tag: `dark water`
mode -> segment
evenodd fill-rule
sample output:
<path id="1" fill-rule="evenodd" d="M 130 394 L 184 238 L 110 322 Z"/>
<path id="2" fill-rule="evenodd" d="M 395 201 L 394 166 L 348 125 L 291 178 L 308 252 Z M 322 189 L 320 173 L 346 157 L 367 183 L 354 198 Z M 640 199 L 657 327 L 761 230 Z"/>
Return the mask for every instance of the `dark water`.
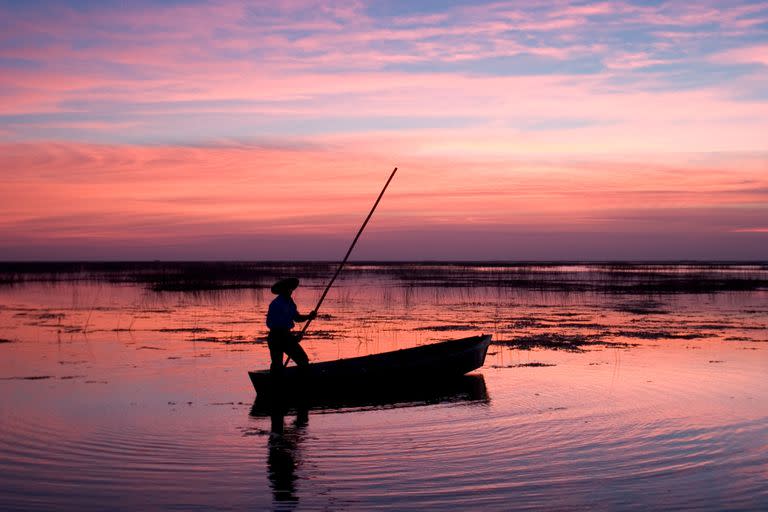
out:
<path id="1" fill-rule="evenodd" d="M 0 510 L 264 509 L 627 509 L 768 509 L 768 296 L 764 284 L 768 271 L 764 266 L 465 266 L 361 265 L 351 268 L 332 291 L 305 347 L 313 360 L 332 360 L 482 333 L 495 336 L 484 368 L 448 388 L 326 404 L 273 417 L 256 407 L 246 371 L 269 366 L 262 319 L 271 294 L 263 288 L 278 273 L 307 275 L 295 297 L 301 309 L 310 310 L 330 272 L 326 265 L 257 272 L 244 279 L 241 271 L 183 273 L 165 267 L 163 280 L 145 268 L 71 269 L 43 275 L 7 268 L 0 299 Z"/>

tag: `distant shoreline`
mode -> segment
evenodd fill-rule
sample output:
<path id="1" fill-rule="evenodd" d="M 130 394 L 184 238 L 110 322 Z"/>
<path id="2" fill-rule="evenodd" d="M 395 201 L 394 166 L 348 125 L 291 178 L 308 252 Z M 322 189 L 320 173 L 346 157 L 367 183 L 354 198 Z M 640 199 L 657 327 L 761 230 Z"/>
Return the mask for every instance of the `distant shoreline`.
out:
<path id="1" fill-rule="evenodd" d="M 572 265 L 597 265 L 630 266 L 646 265 L 650 266 L 669 265 L 768 265 L 768 260 L 763 259 L 745 260 L 694 260 L 690 259 L 650 260 L 616 260 L 612 259 L 600 260 L 436 260 L 432 259 L 416 260 L 356 260 L 352 259 L 346 264 L 351 265 L 450 265 L 473 266 L 483 265 L 502 266 L 549 266 Z M 338 264 L 337 260 L 204 260 L 188 260 L 14 260 L 0 261 L 0 271 L 4 266 L 15 265 L 154 265 L 177 264 L 260 264 L 313 265 Z"/>
<path id="2" fill-rule="evenodd" d="M 504 289 L 525 289 L 552 292 L 585 292 L 647 294 L 711 293 L 768 290 L 768 262 L 696 262 L 688 261 L 666 262 L 440 262 L 433 261 L 395 262 L 356 261 L 348 264 L 343 273 L 346 278 L 362 280 L 385 278 L 410 288 L 462 288 L 485 287 Z M 300 261 L 219 262 L 208 261 L 184 262 L 161 261 L 138 262 L 0 262 L 0 286 L 19 286 L 31 283 L 56 283 L 76 281 L 88 281 L 139 285 L 156 292 L 206 292 L 268 289 L 274 281 L 289 275 L 300 278 L 309 286 L 318 286 L 326 282 L 336 269 L 338 262 Z"/>

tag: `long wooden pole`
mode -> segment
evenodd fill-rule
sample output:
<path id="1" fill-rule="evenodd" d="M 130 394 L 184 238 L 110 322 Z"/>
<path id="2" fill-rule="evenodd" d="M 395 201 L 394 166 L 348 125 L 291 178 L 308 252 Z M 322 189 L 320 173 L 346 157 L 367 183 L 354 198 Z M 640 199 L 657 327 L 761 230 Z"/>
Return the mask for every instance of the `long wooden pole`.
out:
<path id="1" fill-rule="evenodd" d="M 374 204 L 352 242 L 346 254 L 336 270 L 332 278 L 326 287 L 317 304 L 313 311 L 318 312 L 328 292 L 343 268 L 363 231 L 367 225 L 384 194 L 388 186 L 392 180 L 398 168 L 395 167 L 385 184 Z M 303 338 L 309 327 L 312 321 L 311 317 L 305 324 L 299 336 L 299 341 Z M 290 361 L 290 355 L 285 360 L 285 367 Z"/>

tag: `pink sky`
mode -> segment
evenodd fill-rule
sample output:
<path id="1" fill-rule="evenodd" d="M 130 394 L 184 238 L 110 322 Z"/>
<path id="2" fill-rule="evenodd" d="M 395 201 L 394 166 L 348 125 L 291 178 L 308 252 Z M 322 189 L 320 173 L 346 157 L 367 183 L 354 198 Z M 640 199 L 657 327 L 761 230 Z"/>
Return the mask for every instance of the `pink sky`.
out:
<path id="1" fill-rule="evenodd" d="M 768 7 L 757 4 L 695 4 L 673 2 L 650 6 L 629 2 L 459 5 L 419 9 L 360 2 L 347 4 L 297 1 L 248 8 L 236 2 L 193 2 L 174 5 L 71 2 L 22 7 L 0 3 L 4 27 L 0 47 L 0 259 L 334 259 L 341 256 L 393 166 L 401 167 L 355 256 L 366 259 L 768 259 L 768 37 Z"/>

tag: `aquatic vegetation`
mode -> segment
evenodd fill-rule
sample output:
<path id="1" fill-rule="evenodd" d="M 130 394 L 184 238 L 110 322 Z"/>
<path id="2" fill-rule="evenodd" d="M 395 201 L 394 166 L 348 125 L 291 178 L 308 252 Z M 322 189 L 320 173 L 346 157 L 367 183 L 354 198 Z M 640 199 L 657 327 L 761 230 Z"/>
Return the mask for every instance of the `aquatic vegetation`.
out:
<path id="1" fill-rule="evenodd" d="M 513 347 L 522 350 L 542 349 L 559 350 L 574 352 L 584 352 L 584 347 L 595 346 L 622 348 L 627 348 L 637 346 L 629 343 L 609 341 L 603 339 L 603 335 L 586 335 L 566 333 L 542 333 L 515 337 L 509 340 L 494 340 L 493 343 L 497 345 L 503 345 Z"/>
<path id="2" fill-rule="evenodd" d="M 615 263 L 595 264 L 573 263 L 486 263 L 482 262 L 444 263 L 354 262 L 345 267 L 345 276 L 387 279 L 408 287 L 449 289 L 488 287 L 510 290 L 514 289 L 571 292 L 594 292 L 637 295 L 651 294 L 702 293 L 761 290 L 768 289 L 768 265 L 755 263 L 732 265 L 708 263 Z M 328 280 L 337 265 L 333 262 L 10 262 L 0 264 L 0 286 L 13 286 L 33 282 L 61 282 L 80 281 L 139 284 L 157 292 L 179 292 L 183 293 L 261 290 L 268 288 L 274 281 L 287 275 L 309 280 Z M 626 306 L 628 312 L 639 314 L 658 313 L 652 302 Z"/>
<path id="3" fill-rule="evenodd" d="M 612 333 L 613 335 L 628 338 L 634 338 L 651 340 L 664 339 L 698 339 L 712 337 L 713 334 L 692 332 L 683 333 L 667 331 L 638 331 L 620 330 Z"/>
<path id="4" fill-rule="evenodd" d="M 201 327 L 194 327 L 190 328 L 162 328 L 153 330 L 157 332 L 174 333 L 195 333 L 210 332 L 210 329 Z"/>
<path id="5" fill-rule="evenodd" d="M 480 329 L 478 326 L 470 324 L 458 324 L 456 325 L 441 325 L 429 326 L 417 327 L 413 329 L 416 331 L 432 331 L 439 332 L 462 331 L 479 331 Z"/>
<path id="6" fill-rule="evenodd" d="M 54 377 L 50 375 L 42 375 L 38 376 L 36 375 L 34 376 L 22 376 L 4 377 L 0 377 L 0 380 L 46 380 Z"/>
<path id="7" fill-rule="evenodd" d="M 219 343 L 227 345 L 238 344 L 265 344 L 267 341 L 265 337 L 254 339 L 247 339 L 243 336 L 239 335 L 238 336 L 226 337 L 219 337 L 211 336 L 195 338 L 194 341 L 198 342 Z"/>
<path id="8" fill-rule="evenodd" d="M 491 365 L 490 368 L 498 369 L 501 368 L 515 368 L 532 367 L 536 368 L 541 367 L 553 367 L 558 365 L 553 363 L 531 362 L 528 363 L 514 364 L 503 366 L 495 365 Z"/>

